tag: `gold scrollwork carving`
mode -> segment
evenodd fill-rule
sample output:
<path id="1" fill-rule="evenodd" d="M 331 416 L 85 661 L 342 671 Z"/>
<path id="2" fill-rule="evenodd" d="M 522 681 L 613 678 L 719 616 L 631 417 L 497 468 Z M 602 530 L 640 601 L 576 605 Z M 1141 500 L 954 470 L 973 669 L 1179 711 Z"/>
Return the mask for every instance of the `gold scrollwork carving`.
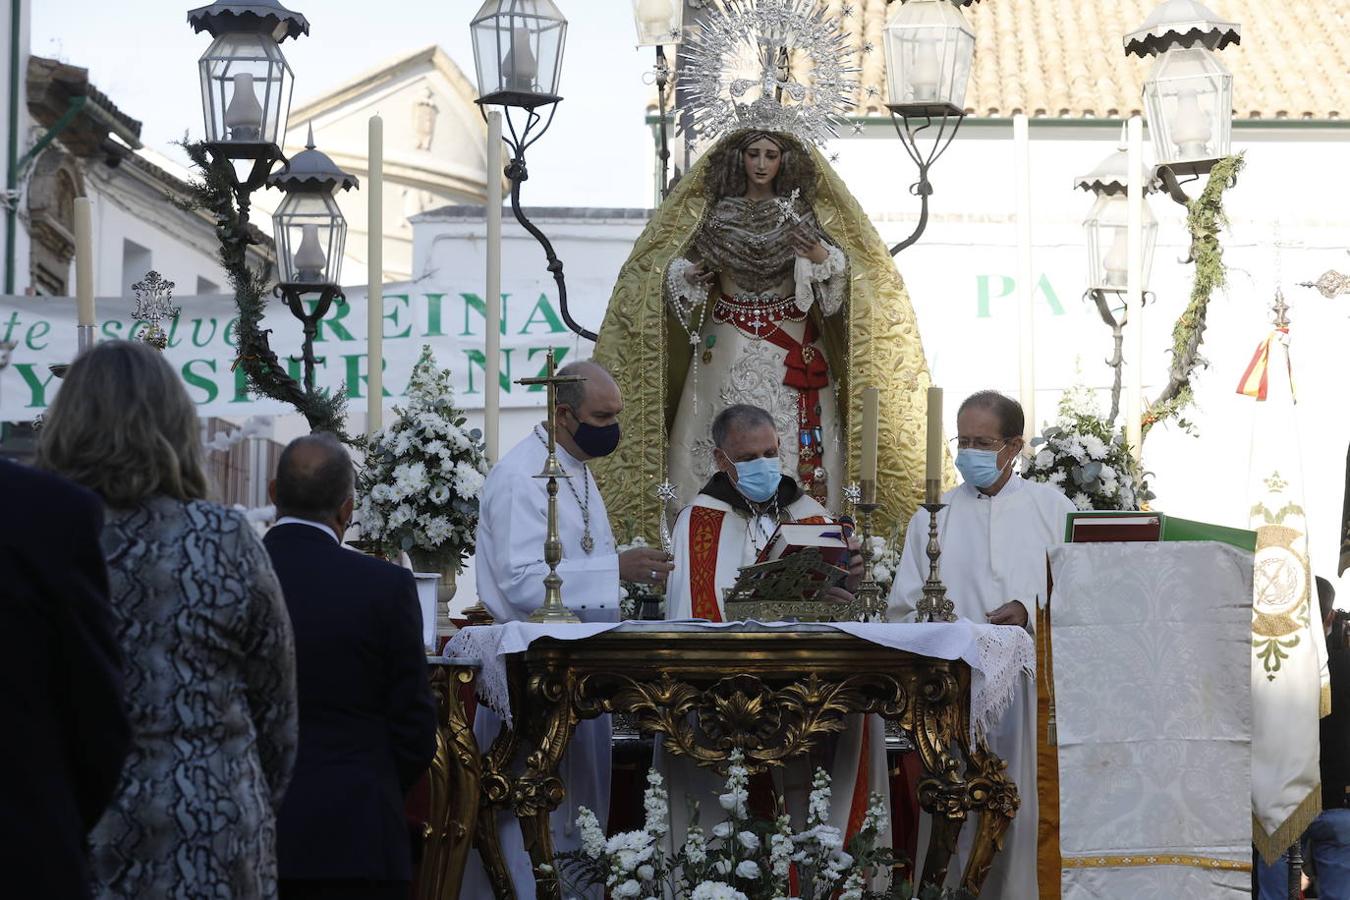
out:
<path id="1" fill-rule="evenodd" d="M 742 751 L 747 769 L 756 773 L 809 750 L 826 736 L 843 730 L 847 714 L 876 712 L 889 717 L 901 717 L 909 702 L 903 683 L 893 676 L 869 673 L 833 680 L 811 673 L 778 688 L 755 676 L 742 674 L 722 678 L 703 689 L 666 673 L 649 682 L 613 673 L 590 674 L 578 680 L 574 707 L 585 716 L 621 710 L 634 715 L 642 732 L 662 735 L 670 752 L 723 772 L 733 749 Z"/>

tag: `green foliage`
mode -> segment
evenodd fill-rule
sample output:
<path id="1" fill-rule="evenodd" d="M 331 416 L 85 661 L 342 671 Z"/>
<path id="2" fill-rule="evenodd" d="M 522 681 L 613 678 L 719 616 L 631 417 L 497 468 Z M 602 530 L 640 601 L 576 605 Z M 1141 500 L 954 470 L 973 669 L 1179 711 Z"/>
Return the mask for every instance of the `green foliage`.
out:
<path id="1" fill-rule="evenodd" d="M 1181 418 L 1181 413 L 1194 403 L 1193 379 L 1197 370 L 1209 365 L 1199 351 L 1204 335 L 1209 304 L 1214 291 L 1227 286 L 1227 276 L 1219 234 L 1229 221 L 1223 207 L 1223 193 L 1234 184 L 1245 163 L 1244 154 L 1221 159 L 1214 167 L 1201 194 L 1187 204 L 1187 227 L 1191 236 L 1190 259 L 1196 267 L 1189 303 L 1174 325 L 1171 351 L 1172 357 L 1168 383 L 1142 417 L 1142 441 L 1154 425 L 1174 419 L 1187 431 L 1192 425 Z"/>
<path id="2" fill-rule="evenodd" d="M 290 404 L 305 417 L 312 430 L 330 432 L 346 443 L 354 443 L 345 431 L 346 407 L 345 386 L 335 393 L 322 389 L 307 390 L 291 376 L 270 346 L 268 329 L 260 327 L 265 311 L 265 296 L 272 284 L 268 273 L 251 270 L 247 261 L 248 246 L 259 243 L 253 230 L 236 206 L 232 168 L 229 161 L 209 156 L 205 143 L 185 142 L 183 146 L 202 178 L 190 184 L 190 201 L 180 204 L 184 209 L 204 209 L 215 219 L 220 248 L 218 256 L 233 289 L 238 313 L 236 366 L 243 366 L 253 393 Z"/>

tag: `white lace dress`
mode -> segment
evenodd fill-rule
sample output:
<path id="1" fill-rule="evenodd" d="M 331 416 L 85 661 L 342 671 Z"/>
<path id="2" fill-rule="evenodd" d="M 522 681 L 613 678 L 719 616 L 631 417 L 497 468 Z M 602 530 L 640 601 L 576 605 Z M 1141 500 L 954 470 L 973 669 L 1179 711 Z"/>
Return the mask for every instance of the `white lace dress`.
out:
<path id="1" fill-rule="evenodd" d="M 809 341 L 801 352 L 809 358 L 818 353 L 829 365 L 826 383 L 815 392 L 819 409 L 819 427 L 803 427 L 802 391 L 784 382 L 791 344 L 801 345 L 808 328 L 808 312 L 817 304 L 824 317 L 836 314 L 844 303 L 848 263 L 842 251 L 821 237 L 829 256 L 818 265 L 793 253 L 788 233 L 796 222 L 784 222 L 781 202 L 725 198 L 717 202 L 693 247 L 696 259 L 676 258 L 666 273 L 666 299 L 687 331 L 672 338 L 696 342 L 670 434 L 669 479 L 679 487 L 681 505 L 688 504 L 713 474 L 711 423 L 717 414 L 732 404 L 747 403 L 762 407 L 774 417 L 780 437 L 782 468 L 829 509 L 839 509 L 845 466 L 834 370 L 837 361 L 828 359 L 819 340 Z M 699 263 L 719 274 L 716 291 L 689 284 L 684 273 Z M 802 438 L 819 441 L 820 464 L 803 463 Z M 814 215 L 801 201 L 794 201 L 796 221 L 815 229 Z"/>

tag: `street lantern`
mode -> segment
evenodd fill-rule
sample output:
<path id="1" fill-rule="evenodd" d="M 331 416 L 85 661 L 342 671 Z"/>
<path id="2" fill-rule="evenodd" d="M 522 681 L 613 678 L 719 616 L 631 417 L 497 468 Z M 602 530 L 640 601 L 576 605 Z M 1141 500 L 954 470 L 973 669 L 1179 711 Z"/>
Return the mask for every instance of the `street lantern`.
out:
<path id="1" fill-rule="evenodd" d="M 1126 54 L 1157 57 L 1143 87 L 1144 108 L 1160 175 L 1171 194 L 1178 200 L 1185 199 L 1177 183 L 1181 177 L 1195 177 L 1209 172 L 1217 161 L 1231 154 L 1232 76 L 1214 53 L 1230 44 L 1240 43 L 1240 25 L 1221 20 L 1197 0 L 1164 0 L 1139 28 L 1125 37 Z"/>
<path id="2" fill-rule="evenodd" d="M 1088 244 L 1088 291 L 1105 291 L 1118 294 L 1125 294 L 1129 263 L 1129 239 L 1130 203 L 1127 199 L 1127 180 L 1129 176 L 1129 151 L 1120 147 L 1088 174 L 1073 182 L 1077 188 L 1092 193 L 1096 200 L 1083 224 Z M 1139 176 L 1143 185 L 1143 278 L 1141 290 L 1149 290 L 1149 274 L 1153 269 L 1153 249 L 1158 243 L 1158 222 L 1146 198 L 1153 186 L 1148 171 L 1140 171 Z"/>
<path id="3" fill-rule="evenodd" d="M 896 5 L 885 26 L 884 45 L 887 74 L 887 104 L 903 147 L 918 169 L 919 179 L 910 189 L 921 201 L 919 222 L 911 235 L 891 248 L 892 257 L 919 240 L 928 222 L 928 198 L 934 191 L 927 174 L 955 137 L 965 116 L 964 102 L 973 62 L 975 43 L 974 32 L 959 8 L 978 0 L 912 0 Z M 932 141 L 927 150 L 919 144 L 921 136 Z"/>
<path id="4" fill-rule="evenodd" d="M 338 189 L 347 190 L 358 185 L 357 177 L 342 171 L 325 153 L 315 150 L 312 125 L 305 150 L 293 157 L 285 168 L 268 179 L 268 186 L 282 190 L 286 195 L 273 214 L 274 235 L 281 283 L 316 292 L 326 285 L 340 286 L 341 265 L 348 226 L 334 196 Z"/>
<path id="5" fill-rule="evenodd" d="M 1095 195 L 1096 199 L 1084 225 L 1089 253 L 1089 292 L 1125 293 L 1127 287 L 1128 265 L 1128 220 L 1129 208 L 1127 196 L 1128 150 L 1121 148 L 1102 161 L 1093 172 L 1076 180 L 1074 185 Z M 1145 198 L 1142 204 L 1143 265 L 1141 289 L 1146 292 L 1158 233 L 1158 223 Z M 1140 176 L 1146 198 L 1152 187 L 1149 173 L 1141 171 Z"/>
<path id="6" fill-rule="evenodd" d="M 684 0 L 633 0 L 634 17 L 638 35 L 638 46 L 660 46 L 681 43 L 683 35 Z"/>
<path id="7" fill-rule="evenodd" d="M 911 0 L 897 6 L 887 22 L 884 41 L 887 71 L 888 107 L 963 114 L 965 96 L 973 62 L 975 39 L 974 32 L 962 13 L 950 0 Z"/>
<path id="8" fill-rule="evenodd" d="M 357 186 L 357 178 L 343 171 L 325 154 L 315 149 L 312 124 L 305 150 L 293 157 L 283 169 L 267 179 L 267 185 L 281 190 L 286 194 L 273 216 L 274 236 L 280 278 L 276 289 L 302 324 L 304 339 L 305 386 L 312 391 L 317 360 L 313 352 L 313 343 L 317 335 L 317 323 L 326 315 L 334 299 L 341 301 L 341 265 L 345 247 L 347 224 L 334 196 L 339 189 L 348 190 Z M 303 300 L 314 295 L 308 307 Z"/>
<path id="9" fill-rule="evenodd" d="M 533 109 L 559 100 L 558 91 L 567 26 L 567 22 L 551 0 L 486 0 L 470 24 L 480 95 L 479 104 Z"/>
<path id="10" fill-rule="evenodd" d="M 288 10 L 275 0 L 219 0 L 211 5 L 188 12 L 188 22 L 197 32 L 208 31 L 215 39 L 198 62 L 207 142 L 217 153 L 231 159 L 277 158 L 284 138 L 291 101 L 293 74 L 279 46 L 287 38 L 309 33 L 309 23 L 303 15 Z"/>

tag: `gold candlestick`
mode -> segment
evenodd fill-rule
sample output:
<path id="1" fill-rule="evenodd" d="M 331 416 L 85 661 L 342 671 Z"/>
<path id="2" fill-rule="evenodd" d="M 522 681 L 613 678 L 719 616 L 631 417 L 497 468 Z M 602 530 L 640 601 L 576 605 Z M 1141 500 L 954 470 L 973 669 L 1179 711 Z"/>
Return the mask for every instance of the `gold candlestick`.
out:
<path id="1" fill-rule="evenodd" d="M 558 479 L 571 477 L 562 467 L 556 455 L 556 417 L 555 394 L 558 385 L 578 382 L 586 379 L 571 377 L 556 376 L 554 350 L 550 347 L 546 360 L 546 377 L 521 379 L 515 382 L 523 386 L 545 385 L 547 392 L 547 457 L 543 472 L 535 477 L 547 480 L 547 532 L 544 548 L 544 559 L 550 569 L 544 579 L 545 591 L 544 603 L 528 617 L 531 623 L 579 623 L 580 619 L 563 604 L 561 596 L 562 577 L 556 572 L 563 555 L 558 526 L 557 507 Z"/>
<path id="2" fill-rule="evenodd" d="M 873 514 L 880 508 L 880 504 L 868 501 L 861 501 L 854 504 L 855 509 L 858 513 L 861 527 L 862 556 L 864 563 L 864 571 L 863 578 L 855 595 L 864 621 L 883 621 L 886 611 L 887 599 L 884 595 L 879 584 L 875 581 L 873 564 L 874 554 L 871 543 Z"/>
<path id="3" fill-rule="evenodd" d="M 957 620 L 954 610 L 954 603 L 947 595 L 945 586 L 941 580 L 939 572 L 939 561 L 941 550 L 938 535 L 937 515 L 947 505 L 939 502 L 926 503 L 921 505 L 929 514 L 929 537 L 927 552 L 930 563 L 929 576 L 922 589 L 922 597 L 917 604 L 916 617 L 917 622 L 953 622 Z"/>

